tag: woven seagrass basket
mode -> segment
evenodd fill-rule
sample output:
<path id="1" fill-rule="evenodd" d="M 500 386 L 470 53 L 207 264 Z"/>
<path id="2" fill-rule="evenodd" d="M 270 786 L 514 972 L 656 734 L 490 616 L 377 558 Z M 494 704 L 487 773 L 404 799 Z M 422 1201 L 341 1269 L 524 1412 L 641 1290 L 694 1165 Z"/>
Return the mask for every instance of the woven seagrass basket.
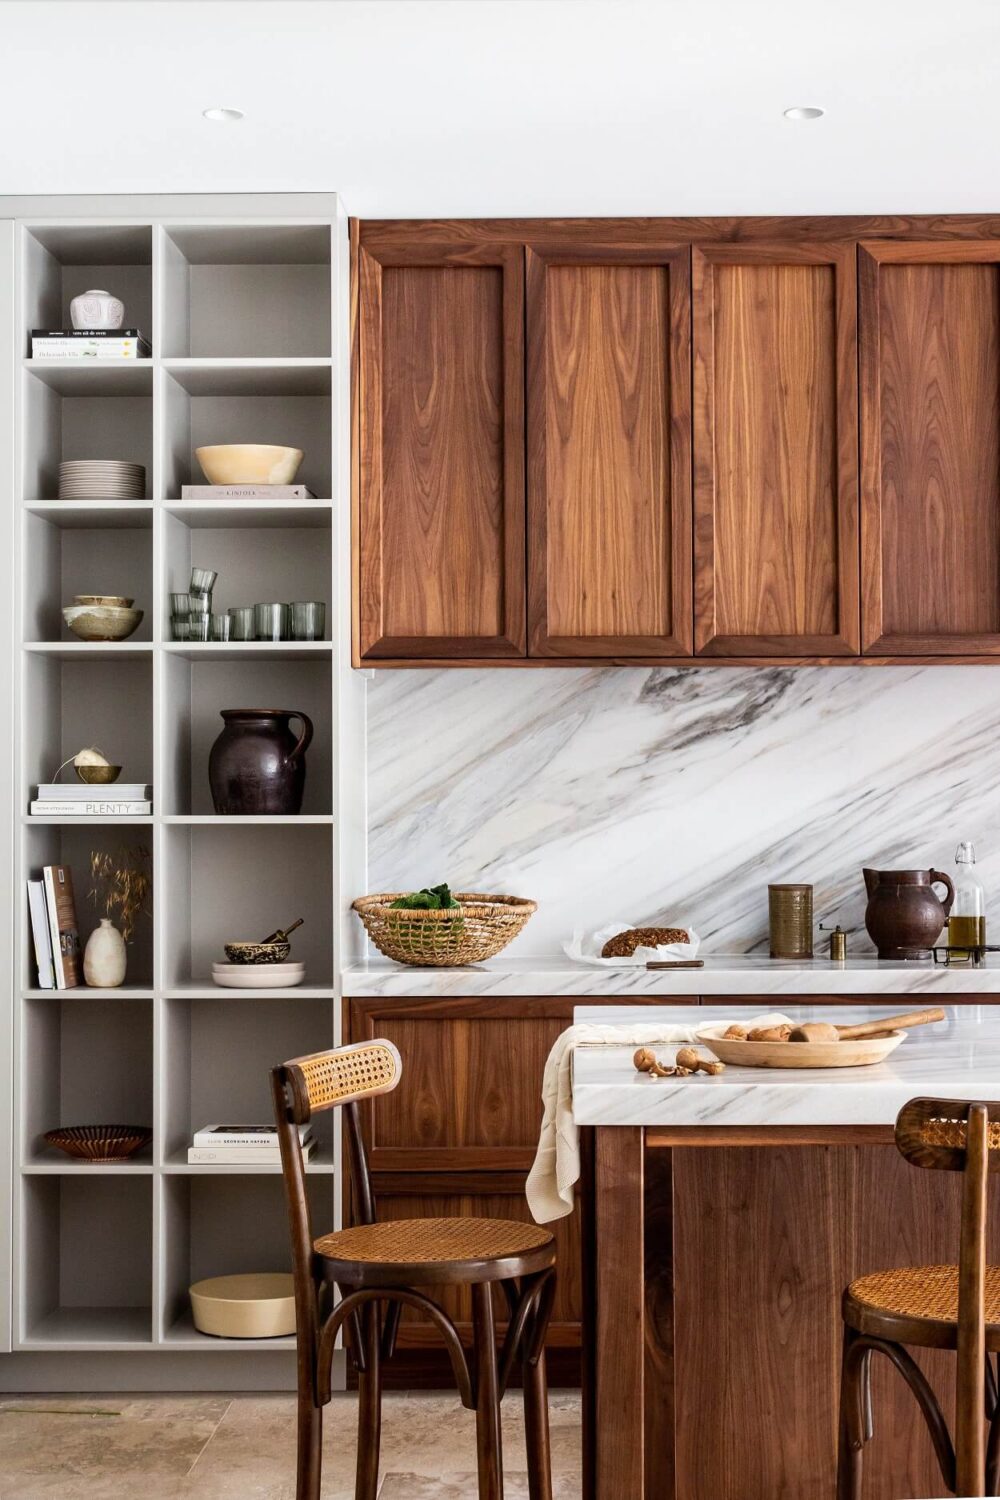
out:
<path id="1" fill-rule="evenodd" d="M 385 893 L 359 898 L 353 903 L 372 942 L 384 956 L 404 964 L 434 967 L 457 966 L 480 962 L 501 952 L 518 934 L 537 907 L 535 901 L 509 896 L 458 892 L 454 898 L 460 902 L 460 909 L 392 909 L 392 904 L 402 893 Z"/>

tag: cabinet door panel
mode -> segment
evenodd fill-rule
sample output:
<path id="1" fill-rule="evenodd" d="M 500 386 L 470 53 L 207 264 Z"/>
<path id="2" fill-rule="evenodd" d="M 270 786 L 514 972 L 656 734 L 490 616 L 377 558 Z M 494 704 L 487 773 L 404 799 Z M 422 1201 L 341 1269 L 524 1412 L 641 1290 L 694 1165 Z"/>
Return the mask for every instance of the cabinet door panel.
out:
<path id="1" fill-rule="evenodd" d="M 537 1144 L 541 1117 L 541 1081 L 547 1054 L 568 1021 L 552 1020 L 395 1018 L 380 1021 L 379 1033 L 396 1043 L 404 1062 L 399 1088 L 377 1101 L 372 1110 L 372 1165 L 399 1169 L 419 1154 L 432 1153 L 435 1165 L 461 1165 L 455 1157 L 464 1157 L 476 1166 L 485 1152 L 494 1166 L 506 1169 L 530 1164 Z"/>
<path id="2" fill-rule="evenodd" d="M 541 1087 L 545 1061 L 556 1037 L 572 1023 L 573 998 L 480 998 L 432 999 L 356 999 L 349 1001 L 349 1029 L 352 1042 L 385 1036 L 399 1048 L 403 1072 L 397 1089 L 365 1106 L 363 1113 L 371 1165 L 374 1171 L 451 1171 L 498 1172 L 529 1169 L 534 1159 L 542 1113 Z"/>
<path id="3" fill-rule="evenodd" d="M 446 246 L 414 248 L 404 241 L 394 249 L 359 250 L 360 335 L 358 389 L 360 467 L 358 589 L 358 630 L 360 657 L 512 657 L 524 655 L 523 252 L 515 247 L 461 249 Z"/>
<path id="4" fill-rule="evenodd" d="M 855 292 L 855 258 L 852 246 L 799 245 L 763 246 L 732 245 L 693 250 L 695 535 L 695 650 L 706 655 L 848 655 L 859 650 Z"/>
<path id="5" fill-rule="evenodd" d="M 582 246 L 569 249 L 528 248 L 529 574 L 530 654 L 534 656 L 636 656 L 690 653 L 689 253 L 685 247 L 643 252 Z"/>
<path id="6" fill-rule="evenodd" d="M 861 394 L 864 648 L 875 654 L 987 654 L 1000 652 L 1000 241 L 868 244 L 860 248 Z"/>

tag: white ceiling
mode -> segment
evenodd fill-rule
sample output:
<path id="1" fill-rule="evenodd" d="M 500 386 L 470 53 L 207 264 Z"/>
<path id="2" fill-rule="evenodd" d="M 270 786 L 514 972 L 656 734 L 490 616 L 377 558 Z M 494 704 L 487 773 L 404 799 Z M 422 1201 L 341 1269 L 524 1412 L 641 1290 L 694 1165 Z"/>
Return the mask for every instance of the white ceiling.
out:
<path id="1" fill-rule="evenodd" d="M 999 211 L 1000 2 L 991 0 L 304 0 L 0 0 L 0 193 L 257 190 L 338 190 L 350 212 L 364 216 Z M 200 111 L 217 104 L 239 106 L 247 117 L 235 126 L 206 123 Z M 795 104 L 821 104 L 828 114 L 815 124 L 789 124 L 781 111 Z"/>

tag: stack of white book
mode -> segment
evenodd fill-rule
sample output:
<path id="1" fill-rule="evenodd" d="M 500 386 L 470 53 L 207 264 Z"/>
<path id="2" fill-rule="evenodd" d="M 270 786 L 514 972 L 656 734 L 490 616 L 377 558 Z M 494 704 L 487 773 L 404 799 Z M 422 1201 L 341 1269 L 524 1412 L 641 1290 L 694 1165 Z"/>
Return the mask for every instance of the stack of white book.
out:
<path id="1" fill-rule="evenodd" d="M 211 1124 L 194 1132 L 188 1154 L 188 1164 L 265 1165 L 280 1165 L 280 1151 L 276 1128 L 269 1125 L 239 1125 Z M 314 1153 L 316 1144 L 309 1125 L 299 1126 L 299 1134 L 304 1158 L 307 1162 Z"/>
<path id="2" fill-rule="evenodd" d="M 115 329 L 31 330 L 31 357 L 36 360 L 52 359 L 124 359 L 150 358 L 151 346 L 136 327 Z"/>
<path id="3" fill-rule="evenodd" d="M 113 783 L 108 788 L 96 788 L 80 782 L 38 784 L 36 799 L 30 803 L 30 815 L 55 817 L 86 816 L 118 816 L 125 817 L 148 816 L 152 810 L 152 786 L 145 784 Z"/>

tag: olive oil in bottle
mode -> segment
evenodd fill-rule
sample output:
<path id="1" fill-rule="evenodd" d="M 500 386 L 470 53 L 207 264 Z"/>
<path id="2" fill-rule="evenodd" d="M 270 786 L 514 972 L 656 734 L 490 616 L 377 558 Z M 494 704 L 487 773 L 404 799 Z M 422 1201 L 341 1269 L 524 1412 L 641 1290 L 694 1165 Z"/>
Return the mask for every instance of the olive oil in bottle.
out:
<path id="1" fill-rule="evenodd" d="M 976 859 L 974 845 L 967 841 L 959 844 L 955 854 L 956 868 L 954 878 L 955 895 L 948 923 L 948 947 L 968 949 L 986 944 L 985 896 L 983 887 L 975 872 Z"/>

